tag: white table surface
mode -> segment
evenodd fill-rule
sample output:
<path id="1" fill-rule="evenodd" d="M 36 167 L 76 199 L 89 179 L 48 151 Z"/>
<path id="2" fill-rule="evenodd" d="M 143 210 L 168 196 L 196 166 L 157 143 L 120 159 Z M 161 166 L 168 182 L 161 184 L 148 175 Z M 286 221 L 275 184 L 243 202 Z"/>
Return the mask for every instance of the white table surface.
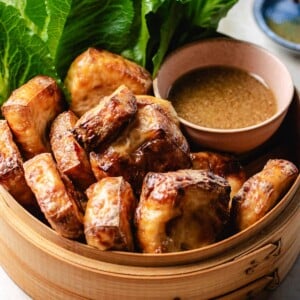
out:
<path id="1" fill-rule="evenodd" d="M 285 63 L 293 78 L 296 87 L 300 90 L 300 55 L 296 55 L 282 48 L 266 37 L 258 27 L 255 21 L 252 10 L 253 0 L 240 0 L 230 11 L 226 18 L 222 20 L 219 27 L 219 31 L 233 37 L 259 44 L 275 54 Z M 270 299 L 275 300 L 296 300 L 300 299 L 300 256 L 296 263 L 280 286 L 272 293 Z M 9 277 L 0 266 L 0 300 L 28 300 L 32 299 L 24 293 Z"/>

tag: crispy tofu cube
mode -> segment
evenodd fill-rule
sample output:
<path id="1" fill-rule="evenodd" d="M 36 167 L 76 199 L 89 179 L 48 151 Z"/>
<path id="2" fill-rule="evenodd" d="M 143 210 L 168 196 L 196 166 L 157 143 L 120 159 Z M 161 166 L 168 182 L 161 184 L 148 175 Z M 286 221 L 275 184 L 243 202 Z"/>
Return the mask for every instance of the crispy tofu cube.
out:
<path id="1" fill-rule="evenodd" d="M 53 154 L 56 160 L 57 166 L 60 171 L 69 177 L 72 181 L 81 191 L 85 191 L 90 185 L 96 181 L 91 168 L 88 156 L 84 149 L 77 141 L 72 133 L 73 128 L 78 120 L 77 116 L 70 110 L 62 113 L 53 121 L 50 132 L 50 142 Z"/>
<path id="2" fill-rule="evenodd" d="M 284 159 L 269 159 L 261 171 L 253 175 L 247 179 L 241 188 L 232 199 L 231 217 L 237 231 L 242 231 L 255 223 L 265 216 L 277 203 L 282 195 L 287 192 L 295 180 L 299 172 L 298 168 L 291 162 Z"/>
<path id="3" fill-rule="evenodd" d="M 80 200 L 81 194 L 77 191 L 76 191 L 71 181 L 64 175 L 59 173 L 54 160 L 50 153 L 43 153 L 35 156 L 24 163 L 25 176 L 27 183 L 36 197 L 38 203 L 45 217 L 53 229 L 59 234 L 64 237 L 75 239 L 80 238 L 83 234 L 83 211 L 80 204 L 81 198 Z"/>
<path id="4" fill-rule="evenodd" d="M 23 165 L 23 161 L 20 153 L 18 148 L 15 143 L 11 132 L 6 120 L 0 120 L 0 182 L 9 193 L 22 205 L 27 207 L 36 205 L 36 201 L 33 194 L 30 189 L 26 183 L 24 175 Z"/>
<path id="5" fill-rule="evenodd" d="M 68 71 L 65 81 L 65 85 L 71 96 L 71 110 L 75 112 L 77 116 L 81 116 L 86 112 L 98 104 L 100 99 L 111 94 L 121 85 L 125 85 L 136 95 L 149 93 L 151 91 L 152 83 L 152 77 L 146 69 L 131 61 L 121 56 L 102 49 L 89 48 L 77 57 L 72 63 Z"/>
<path id="6" fill-rule="evenodd" d="M 136 199 L 131 188 L 130 184 L 121 177 L 107 177 L 94 184 L 87 189 L 88 202 L 84 218 L 84 226 L 85 236 L 88 244 L 101 250 L 106 250 L 113 249 L 118 250 L 133 251 L 134 247 L 132 231 L 133 219 L 136 206 Z"/>
<path id="7" fill-rule="evenodd" d="M 195 249 L 211 244 L 217 241 L 219 233 L 221 233 L 229 219 L 229 211 L 230 187 L 228 183 L 224 178 L 205 170 L 194 170 L 188 169 L 162 173 L 155 173 L 151 172 L 147 174 L 144 180 L 140 200 L 137 207 L 135 217 L 136 232 L 138 245 L 141 251 L 145 253 L 161 253 Z"/>
<path id="8" fill-rule="evenodd" d="M 176 124 L 179 126 L 180 125 L 178 116 L 172 104 L 169 100 L 159 98 L 149 95 L 136 95 L 136 99 L 138 108 L 141 108 L 148 105 L 152 105 L 162 113 L 164 114 Z"/>
<path id="9" fill-rule="evenodd" d="M 105 142 L 110 141 L 120 133 L 120 130 L 126 126 L 135 114 L 137 110 L 136 100 L 134 95 L 126 86 L 122 85 L 113 93 L 109 96 L 103 98 L 96 106 L 85 113 L 76 123 L 73 130 L 73 133 L 76 138 L 84 147 L 89 152 Z"/>
<path id="10" fill-rule="evenodd" d="M 134 190 L 138 192 L 141 187 L 143 179 L 147 172 L 151 171 L 156 172 L 162 172 L 191 167 L 189 146 L 185 138 L 176 124 L 159 109 L 152 105 L 146 105 L 138 109 L 134 119 L 118 137 L 115 141 L 114 141 L 103 151 L 90 153 L 90 160 L 93 172 L 98 180 L 108 176 L 123 176 L 132 186 Z"/>
<path id="11" fill-rule="evenodd" d="M 239 191 L 243 184 L 246 180 L 246 173 L 244 169 L 240 163 L 237 158 L 232 155 L 228 154 L 214 153 L 216 152 L 201 151 L 203 152 L 197 152 L 191 153 L 192 169 L 208 170 L 222 177 L 226 178 L 231 187 L 231 200 L 235 194 Z"/>
<path id="12" fill-rule="evenodd" d="M 45 76 L 36 76 L 14 91 L 6 102 L 2 105 L 2 113 L 9 125 L 12 131 L 19 149 L 27 160 L 37 154 L 50 151 L 50 147 L 48 139 L 48 127 L 53 120 L 63 109 L 62 94 L 56 82 L 52 78 Z"/>

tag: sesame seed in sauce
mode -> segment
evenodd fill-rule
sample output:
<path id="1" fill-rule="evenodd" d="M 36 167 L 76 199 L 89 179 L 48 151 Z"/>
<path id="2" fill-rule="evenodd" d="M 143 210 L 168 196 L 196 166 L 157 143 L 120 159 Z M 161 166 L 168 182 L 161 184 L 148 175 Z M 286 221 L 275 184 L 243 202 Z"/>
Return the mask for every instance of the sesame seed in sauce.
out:
<path id="1" fill-rule="evenodd" d="M 276 113 L 277 109 L 276 101 L 272 92 L 264 82 L 246 71 L 236 68 L 224 66 L 213 66 L 210 67 L 198 69 L 184 75 L 177 80 L 171 89 L 168 97 L 172 102 L 176 111 L 181 118 L 201 126 L 222 129 L 230 129 L 246 127 L 257 124 L 269 118 Z"/>

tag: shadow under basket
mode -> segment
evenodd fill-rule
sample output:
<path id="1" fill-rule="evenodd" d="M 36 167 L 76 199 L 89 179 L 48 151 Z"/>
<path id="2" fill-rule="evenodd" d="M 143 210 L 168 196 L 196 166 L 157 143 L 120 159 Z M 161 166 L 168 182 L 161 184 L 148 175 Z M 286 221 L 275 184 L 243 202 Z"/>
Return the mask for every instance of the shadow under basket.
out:
<path id="1" fill-rule="evenodd" d="M 69 240 L 61 237 L 22 207 L 0 185 L 0 263 L 11 278 L 29 295 L 35 299 L 144 299 L 244 299 L 263 298 L 271 290 L 275 289 L 285 277 L 293 265 L 300 252 L 300 174 L 293 185 L 272 210 L 257 223 L 243 231 L 214 244 L 195 250 L 157 255 L 114 251 L 101 251 L 78 242 Z M 300 167 L 300 101 L 295 91 L 295 96 L 285 120 L 274 136 L 260 148 L 243 155 L 240 159 L 249 175 L 259 171 L 269 158 L 282 158 L 290 160 Z"/>

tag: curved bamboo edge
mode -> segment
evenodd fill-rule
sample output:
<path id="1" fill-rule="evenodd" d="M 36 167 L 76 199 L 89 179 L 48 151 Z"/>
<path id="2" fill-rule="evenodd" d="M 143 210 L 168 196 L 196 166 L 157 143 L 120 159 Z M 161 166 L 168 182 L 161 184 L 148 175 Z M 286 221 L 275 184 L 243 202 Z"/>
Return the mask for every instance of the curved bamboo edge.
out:
<path id="1" fill-rule="evenodd" d="M 59 245 L 63 249 L 70 250 L 73 252 L 86 257 L 104 262 L 117 264 L 121 265 L 149 267 L 176 266 L 202 261 L 206 261 L 230 249 L 239 245 L 254 237 L 270 223 L 274 221 L 284 210 L 294 196 L 300 186 L 300 174 L 290 189 L 277 205 L 265 216 L 258 222 L 242 232 L 237 233 L 221 241 L 202 248 L 183 252 L 160 254 L 148 254 L 113 251 L 101 251 L 82 243 L 66 239 L 60 236 L 49 227 L 37 219 L 16 202 L 15 199 L 0 186 L 0 196 L 7 207 L 12 208 L 14 215 L 14 225 L 17 219 L 21 223 L 19 228 L 23 228 L 22 223 L 27 224 L 31 235 L 39 234 L 45 241 L 50 241 L 55 244 Z M 3 206 L 3 214 L 6 208 Z"/>
<path id="2" fill-rule="evenodd" d="M 44 294 L 53 299 L 119 299 L 124 296 L 128 299 L 154 299 L 171 298 L 206 299 L 229 293 L 277 270 L 279 282 L 284 278 L 299 254 L 300 248 L 300 238 L 297 233 L 300 229 L 300 211 L 299 207 L 300 189 L 296 193 L 282 214 L 255 237 L 240 245 L 208 260 L 188 265 L 163 267 L 151 267 L 147 268 L 119 265 L 100 261 L 80 255 L 68 249 L 64 249 L 34 231 L 30 224 L 26 224 L 16 218 L 15 211 L 2 201 L 0 206 L 1 218 L 0 224 L 1 232 L 5 230 L 10 238 L 5 240 L 1 236 L 0 256 L 1 263 L 6 271 L 17 283 L 23 289 L 34 298 L 39 298 Z M 7 210 L 4 214 L 3 208 Z"/>

